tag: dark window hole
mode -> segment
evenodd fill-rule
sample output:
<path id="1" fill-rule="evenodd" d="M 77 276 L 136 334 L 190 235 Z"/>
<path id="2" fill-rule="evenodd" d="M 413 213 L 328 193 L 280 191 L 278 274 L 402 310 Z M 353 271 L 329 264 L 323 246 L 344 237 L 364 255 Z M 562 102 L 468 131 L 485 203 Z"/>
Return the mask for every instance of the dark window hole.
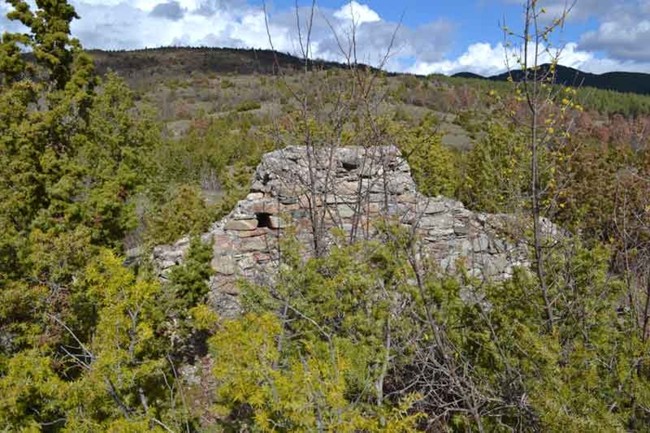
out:
<path id="1" fill-rule="evenodd" d="M 258 228 L 269 228 L 270 226 L 270 218 L 271 214 L 267 213 L 256 213 L 257 225 Z"/>

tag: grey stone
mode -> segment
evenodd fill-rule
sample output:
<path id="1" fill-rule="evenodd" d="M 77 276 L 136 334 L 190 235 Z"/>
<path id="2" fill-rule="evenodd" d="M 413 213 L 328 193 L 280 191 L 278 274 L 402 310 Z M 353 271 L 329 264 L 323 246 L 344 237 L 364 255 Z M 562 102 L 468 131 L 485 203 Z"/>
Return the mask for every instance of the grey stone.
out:
<path id="1" fill-rule="evenodd" d="M 432 230 L 443 231 L 447 231 L 451 230 L 453 233 L 454 222 L 454 218 L 449 214 L 444 214 L 432 215 L 425 216 L 419 219 L 418 225 L 423 228 L 428 228 Z"/>
<path id="2" fill-rule="evenodd" d="M 195 386 L 200 385 L 201 381 L 199 367 L 195 365 L 183 364 L 178 367 L 178 372 L 180 377 L 184 382 L 185 384 L 189 385 L 193 385 Z"/>
<path id="3" fill-rule="evenodd" d="M 252 192 L 265 192 L 268 190 L 262 182 L 257 180 L 252 184 L 251 189 Z"/>
<path id="4" fill-rule="evenodd" d="M 298 203 L 298 200 L 296 196 L 284 196 L 280 195 L 278 199 L 279 199 L 280 203 L 284 205 L 289 205 Z"/>
<path id="5" fill-rule="evenodd" d="M 335 186 L 337 194 L 344 195 L 350 195 L 357 199 L 356 195 L 359 188 L 359 181 L 345 181 L 337 184 Z"/>
<path id="6" fill-rule="evenodd" d="M 514 267 L 529 265 L 528 251 L 525 244 L 511 241 L 513 235 L 505 236 L 504 229 L 516 234 L 516 217 L 470 212 L 458 201 L 442 197 L 426 197 L 418 193 L 407 163 L 394 146 L 361 148 L 357 147 L 310 149 L 297 146 L 289 147 L 264 155 L 256 171 L 250 193 L 222 220 L 214 223 L 209 231 L 201 237 L 213 243 L 212 267 L 217 271 L 210 281 L 209 303 L 222 317 L 233 317 L 241 313 L 238 279 L 243 279 L 263 287 L 273 282 L 280 264 L 278 242 L 287 231 L 279 229 L 291 224 L 305 257 L 315 254 L 312 216 L 325 224 L 321 227 L 322 243 L 326 251 L 335 242 L 345 242 L 356 229 L 356 239 L 377 237 L 378 220 L 387 219 L 419 237 L 418 260 L 434 261 L 443 271 L 456 272 L 457 263 L 463 263 L 470 273 L 480 278 L 501 279 L 511 277 Z M 153 249 L 153 260 L 160 278 L 164 281 L 172 268 L 183 261 L 190 242 L 187 236 L 172 245 L 159 246 Z M 551 223 L 544 220 L 544 233 L 557 234 L 559 229 Z M 310 166 L 316 182 L 309 188 Z"/>
<path id="7" fill-rule="evenodd" d="M 209 294 L 209 305 L 218 313 L 220 317 L 227 318 L 235 318 L 242 314 L 242 309 L 239 297 L 239 292 L 234 284 L 232 283 L 228 286 L 230 290 L 226 291 L 214 291 Z"/>
<path id="8" fill-rule="evenodd" d="M 241 204 L 241 209 L 244 217 L 240 219 L 248 219 L 258 214 L 262 213 L 271 214 L 275 214 L 279 212 L 279 204 L 277 200 L 260 198 L 262 199 L 251 201 L 247 201 Z"/>
<path id="9" fill-rule="evenodd" d="M 247 201 L 255 201 L 260 200 L 264 198 L 264 194 L 260 192 L 252 192 L 248 194 L 246 198 Z"/>
<path id="10" fill-rule="evenodd" d="M 492 238 L 490 244 L 490 251 L 498 253 L 500 252 L 504 252 L 507 250 L 507 246 L 506 242 L 501 239 L 496 238 Z"/>
<path id="11" fill-rule="evenodd" d="M 506 273 L 506 271 L 510 266 L 508 259 L 505 255 L 500 254 L 492 256 L 489 260 L 487 260 L 483 269 L 486 276 L 491 277 L 497 276 Z"/>
<path id="12" fill-rule="evenodd" d="M 263 251 L 268 251 L 268 243 L 264 237 L 253 237 L 251 238 L 242 239 L 240 246 L 240 252 Z"/>
<path id="13" fill-rule="evenodd" d="M 237 236 L 240 238 L 247 238 L 252 237 L 263 236 L 269 234 L 268 230 L 264 228 L 258 228 L 254 230 L 240 231 L 237 232 Z"/>
<path id="14" fill-rule="evenodd" d="M 337 153 L 342 164 L 346 169 L 350 170 L 358 167 L 363 161 L 363 149 L 356 147 L 347 147 L 343 148 L 337 149 Z"/>
<path id="15" fill-rule="evenodd" d="M 163 270 L 168 269 L 178 264 L 177 263 L 176 261 L 167 260 L 163 260 L 159 262 L 159 268 Z"/>
<path id="16" fill-rule="evenodd" d="M 240 269 L 244 271 L 251 269 L 257 264 L 257 260 L 251 255 L 243 255 L 245 256 L 241 257 L 237 263 Z"/>
<path id="17" fill-rule="evenodd" d="M 384 172 L 383 168 L 379 165 L 370 163 L 371 164 L 365 164 L 361 171 L 360 176 L 367 179 L 374 178 L 380 178 Z"/>
<path id="18" fill-rule="evenodd" d="M 222 256 L 214 256 L 210 266 L 215 270 L 216 273 L 224 275 L 232 275 L 236 273 L 236 263 L 233 257 L 228 255 Z"/>
<path id="19" fill-rule="evenodd" d="M 344 219 L 352 218 L 355 214 L 354 205 L 353 205 L 342 204 L 337 206 L 337 211 L 339 216 Z"/>
<path id="20" fill-rule="evenodd" d="M 377 203 L 384 203 L 386 200 L 386 195 L 378 193 L 368 194 L 367 200 L 370 202 Z"/>
<path id="21" fill-rule="evenodd" d="M 488 251 L 489 247 L 489 239 L 487 235 L 485 234 L 481 234 L 481 235 L 473 240 L 473 251 L 478 253 L 479 252 L 484 252 Z"/>
<path id="22" fill-rule="evenodd" d="M 237 206 L 237 207 L 235 212 L 231 214 L 231 219 L 236 220 L 256 220 L 256 216 L 255 212 L 249 212 L 241 205 Z"/>
<path id="23" fill-rule="evenodd" d="M 345 198 L 341 196 L 334 194 L 327 194 L 325 197 L 325 203 L 328 205 L 336 204 L 341 203 L 346 203 Z"/>
<path id="24" fill-rule="evenodd" d="M 226 231 L 227 230 L 239 231 L 254 230 L 257 228 L 258 223 L 257 219 L 234 219 L 227 222 L 224 227 Z"/>
<path id="25" fill-rule="evenodd" d="M 466 236 L 470 233 L 470 228 L 468 224 L 466 222 L 465 224 L 462 223 L 454 225 L 454 233 L 459 236 Z"/>
<path id="26" fill-rule="evenodd" d="M 417 211 L 422 213 L 426 215 L 437 214 L 445 212 L 447 209 L 445 202 L 440 201 L 436 201 L 430 200 L 432 201 L 426 201 L 424 205 L 417 209 Z"/>
<path id="27" fill-rule="evenodd" d="M 286 221 L 280 217 L 276 216 L 270 216 L 269 219 L 269 227 L 273 229 L 279 229 L 284 228 L 288 225 Z"/>
<path id="28" fill-rule="evenodd" d="M 213 237 L 213 254 L 218 255 L 223 255 L 233 251 L 235 247 L 232 239 L 227 235 L 223 232 Z"/>
<path id="29" fill-rule="evenodd" d="M 291 214 L 292 218 L 297 219 L 306 218 L 309 216 L 309 212 L 308 210 L 300 209 L 299 210 L 295 210 L 291 212 Z"/>

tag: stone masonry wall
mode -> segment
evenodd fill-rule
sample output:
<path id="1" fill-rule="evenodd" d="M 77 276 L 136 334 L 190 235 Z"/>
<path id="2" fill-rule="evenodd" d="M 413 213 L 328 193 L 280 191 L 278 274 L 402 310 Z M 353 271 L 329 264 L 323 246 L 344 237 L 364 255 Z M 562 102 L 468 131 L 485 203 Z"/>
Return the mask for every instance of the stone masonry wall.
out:
<path id="1" fill-rule="evenodd" d="M 426 197 L 418 193 L 408 165 L 396 147 L 350 147 L 326 149 L 315 151 L 302 147 L 292 146 L 265 155 L 257 169 L 250 192 L 246 198 L 238 203 L 231 213 L 216 223 L 202 237 L 205 242 L 212 242 L 214 253 L 212 263 L 215 273 L 211 281 L 210 303 L 223 315 L 231 316 L 239 313 L 237 280 L 241 278 L 267 285 L 279 263 L 278 240 L 292 226 L 307 255 L 313 254 L 317 248 L 326 250 L 332 242 L 332 228 L 340 228 L 349 239 L 372 238 L 376 222 L 384 218 L 400 223 L 418 236 L 422 253 L 437 262 L 444 271 L 454 272 L 460 259 L 470 273 L 480 278 L 501 280 L 510 276 L 515 266 L 528 264 L 525 245 L 508 241 L 507 231 L 516 225 L 514 217 L 471 212 L 459 202 L 443 197 Z M 154 258 L 163 279 L 171 267 L 181 263 L 189 245 L 189 239 L 185 238 L 172 245 L 160 246 L 154 249 Z M 320 241 L 317 246 L 314 242 L 314 232 Z"/>

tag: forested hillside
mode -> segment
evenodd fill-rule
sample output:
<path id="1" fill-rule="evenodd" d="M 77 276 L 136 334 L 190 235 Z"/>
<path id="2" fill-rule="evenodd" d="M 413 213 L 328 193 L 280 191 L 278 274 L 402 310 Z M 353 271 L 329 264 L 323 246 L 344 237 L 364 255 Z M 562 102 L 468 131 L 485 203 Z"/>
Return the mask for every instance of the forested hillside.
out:
<path id="1" fill-rule="evenodd" d="M 644 73 L 622 72 L 610 72 L 602 74 L 597 74 L 587 73 L 568 67 L 558 65 L 554 77 L 554 83 L 568 86 L 579 87 L 588 87 L 605 90 L 611 90 L 626 93 L 650 94 L 650 74 Z M 493 80 L 494 81 L 508 81 L 509 77 L 519 82 L 525 72 L 521 70 L 514 70 L 505 73 L 488 77 L 483 77 L 475 74 L 467 73 L 461 73 L 454 75 L 461 77 Z M 553 66 L 550 64 L 544 64 L 539 67 L 543 70 L 547 70 Z"/>
<path id="2" fill-rule="evenodd" d="M 11 432 L 510 432 L 650 432 L 650 96 L 567 86 L 553 78 L 555 69 L 525 63 L 523 80 L 496 82 L 460 77 L 393 75 L 350 62 L 337 66 L 258 51 L 254 63 L 245 52 L 174 49 L 128 53 L 87 53 L 69 31 L 77 12 L 65 0 L 11 1 L 10 19 L 24 24 L 26 33 L 4 33 L 0 45 L 0 430 Z M 475 226 L 501 220 L 498 245 L 513 245 L 529 259 L 511 256 L 506 275 L 486 279 L 465 258 L 491 251 L 493 238 L 443 268 L 420 248 L 421 240 L 435 247 L 468 234 L 469 220 Z M 229 239 L 205 236 L 225 214 L 235 221 L 231 235 L 250 247 L 236 265 L 253 256 L 259 262 L 278 259 L 272 279 L 239 279 L 228 262 L 214 260 L 215 254 L 234 248 Z M 372 218 L 349 202 L 344 224 L 328 223 L 328 194 L 319 181 L 334 178 L 345 180 L 349 195 L 374 194 Z M 314 155 L 338 155 L 342 149 L 373 150 L 381 147 L 397 151 L 409 166 L 387 165 L 371 172 L 359 159 L 319 167 Z M 281 204 L 264 202 L 267 187 L 298 164 L 303 197 L 277 197 Z M 298 145 L 302 154 L 261 179 L 252 177 L 264 154 Z M 215 308 L 214 275 L 226 275 L 239 300 L 228 313 Z M 153 251 L 184 238 L 183 260 L 161 265 Z M 277 207 L 253 209 L 248 217 L 229 213 L 243 200 Z M 254 235 L 275 235 L 274 255 L 264 256 Z M 387 180 L 388 167 L 406 184 L 412 175 L 417 193 Z M 422 204 L 445 204 L 440 209 L 405 215 Z M 353 236 L 357 223 L 373 236 Z M 391 193 L 405 206 L 388 206 Z M 258 226 L 240 228 L 256 217 Z M 301 226 L 291 228 L 292 214 Z M 536 1 L 525 4 L 534 13 Z"/>

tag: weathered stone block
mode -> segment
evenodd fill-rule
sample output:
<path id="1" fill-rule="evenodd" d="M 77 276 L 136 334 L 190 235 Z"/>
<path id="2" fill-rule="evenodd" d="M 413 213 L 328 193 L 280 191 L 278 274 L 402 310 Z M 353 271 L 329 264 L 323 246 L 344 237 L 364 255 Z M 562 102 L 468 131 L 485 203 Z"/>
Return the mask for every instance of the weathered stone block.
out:
<path id="1" fill-rule="evenodd" d="M 487 252 L 489 248 L 489 239 L 487 235 L 483 234 L 482 234 L 473 240 L 473 251 L 478 253 L 479 252 Z"/>
<path id="2" fill-rule="evenodd" d="M 264 236 L 270 233 L 269 232 L 268 230 L 264 228 L 257 228 L 253 230 L 243 231 L 237 231 L 237 236 L 240 238 L 247 238 L 251 237 Z"/>
<path id="3" fill-rule="evenodd" d="M 423 204 L 419 204 L 417 208 L 417 212 L 427 215 L 443 213 L 447 210 L 446 202 L 430 200 L 426 200 Z"/>
<path id="4" fill-rule="evenodd" d="M 224 275 L 232 275 L 236 273 L 236 263 L 233 257 L 228 255 L 221 256 L 214 256 L 211 262 L 211 266 L 215 271 L 216 273 Z"/>
<path id="5" fill-rule="evenodd" d="M 269 227 L 273 229 L 279 229 L 284 228 L 288 226 L 288 224 L 285 220 L 280 217 L 276 216 L 270 216 L 269 219 Z"/>
<path id="6" fill-rule="evenodd" d="M 253 201 L 262 200 L 264 197 L 264 193 L 258 192 L 252 192 L 248 194 L 246 198 L 247 201 Z"/>
<path id="7" fill-rule="evenodd" d="M 354 205 L 353 205 L 342 204 L 337 206 L 337 212 L 340 217 L 341 218 L 345 219 L 352 218 L 355 214 L 355 212 Z"/>
<path id="8" fill-rule="evenodd" d="M 284 196 L 280 195 L 279 198 L 280 203 L 283 205 L 290 205 L 295 204 L 298 202 L 298 198 L 297 197 L 292 195 L 290 196 Z"/>
<path id="9" fill-rule="evenodd" d="M 257 219 L 234 219 L 227 222 L 224 227 L 226 231 L 227 230 L 239 231 L 254 230 L 258 227 L 258 223 Z"/>
<path id="10" fill-rule="evenodd" d="M 270 199 L 262 199 L 252 202 L 246 203 L 241 207 L 246 213 L 255 215 L 260 213 L 275 214 L 279 212 L 280 203 L 276 200 Z"/>
<path id="11" fill-rule="evenodd" d="M 234 249 L 233 240 L 226 234 L 224 233 L 219 235 L 215 235 L 213 238 L 213 253 L 217 255 L 221 255 Z"/>
<path id="12" fill-rule="evenodd" d="M 420 227 L 427 228 L 434 230 L 446 231 L 450 230 L 453 232 L 454 223 L 455 223 L 453 216 L 449 214 L 439 214 L 431 216 L 429 215 L 423 217 L 419 219 L 418 224 Z"/>
<path id="13" fill-rule="evenodd" d="M 359 189 L 359 183 L 356 181 L 343 181 L 335 183 L 335 191 L 337 195 L 341 195 L 356 196 Z"/>
<path id="14" fill-rule="evenodd" d="M 454 233 L 459 236 L 466 236 L 470 233 L 470 228 L 468 223 L 460 223 L 454 225 Z"/>
<path id="15" fill-rule="evenodd" d="M 240 249 L 241 252 L 262 251 L 268 251 L 269 244 L 265 238 L 266 237 L 253 237 L 251 238 L 246 238 L 241 240 Z"/>

